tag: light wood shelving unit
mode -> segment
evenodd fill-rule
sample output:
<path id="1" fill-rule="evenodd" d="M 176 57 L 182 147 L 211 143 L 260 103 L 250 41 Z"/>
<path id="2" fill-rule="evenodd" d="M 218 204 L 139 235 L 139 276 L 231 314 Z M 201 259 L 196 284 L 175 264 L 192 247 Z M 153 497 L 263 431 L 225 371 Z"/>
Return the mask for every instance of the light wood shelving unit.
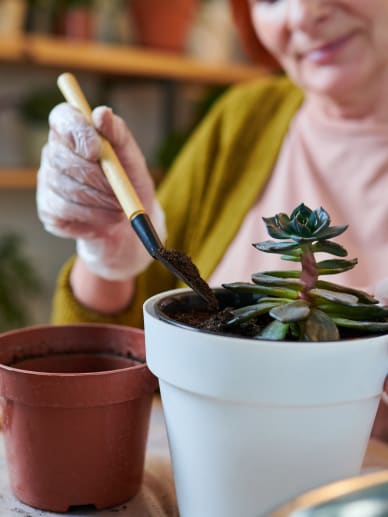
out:
<path id="1" fill-rule="evenodd" d="M 0 189 L 26 189 L 35 188 L 36 184 L 36 178 L 37 168 L 12 168 L 0 167 Z"/>
<path id="2" fill-rule="evenodd" d="M 38 36 L 29 36 L 23 52 L 24 58 L 36 65 L 45 67 L 64 68 L 87 71 L 113 76 L 140 77 L 212 84 L 229 84 L 258 77 L 264 71 L 257 67 L 240 64 L 209 64 L 189 57 L 119 45 L 106 45 L 93 42 L 81 42 Z"/>
<path id="3" fill-rule="evenodd" d="M 14 38 L 0 38 L 0 64 L 10 64 L 22 66 L 28 65 L 33 67 L 61 71 L 82 71 L 107 76 L 121 78 L 128 77 L 214 85 L 226 85 L 253 79 L 269 73 L 263 68 L 242 64 L 226 63 L 214 64 L 206 63 L 190 57 L 119 45 L 107 45 L 96 42 L 81 42 L 39 35 L 25 34 Z M 34 188 L 36 183 L 36 169 L 9 169 L 0 167 L 0 188 Z"/>

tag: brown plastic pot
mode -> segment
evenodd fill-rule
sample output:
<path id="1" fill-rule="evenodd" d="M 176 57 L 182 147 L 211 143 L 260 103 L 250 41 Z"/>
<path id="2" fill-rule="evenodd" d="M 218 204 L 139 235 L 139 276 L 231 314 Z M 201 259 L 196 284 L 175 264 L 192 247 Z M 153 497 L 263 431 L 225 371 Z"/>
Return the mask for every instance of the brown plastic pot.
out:
<path id="1" fill-rule="evenodd" d="M 3 426 L 10 483 L 14 495 L 27 504 L 41 509 L 64 512 L 73 506 L 93 505 L 97 509 L 110 507 L 128 500 L 137 494 L 142 482 L 145 451 L 153 393 L 158 383 L 145 364 L 144 339 L 143 331 L 128 327 L 98 324 L 79 324 L 59 326 L 36 326 L 0 334 L 0 394 L 2 398 Z"/>

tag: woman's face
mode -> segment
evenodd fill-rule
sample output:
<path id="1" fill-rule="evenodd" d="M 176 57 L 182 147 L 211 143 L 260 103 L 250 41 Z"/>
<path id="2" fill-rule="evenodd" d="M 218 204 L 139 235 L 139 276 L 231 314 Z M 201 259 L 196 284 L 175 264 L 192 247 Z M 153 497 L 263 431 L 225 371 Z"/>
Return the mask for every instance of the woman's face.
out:
<path id="1" fill-rule="evenodd" d="M 293 80 L 306 90 L 329 96 L 334 96 L 352 91 L 351 89 L 363 89 L 388 68 L 388 0 L 250 0 L 252 19 L 257 34 L 264 45 L 270 50 Z"/>

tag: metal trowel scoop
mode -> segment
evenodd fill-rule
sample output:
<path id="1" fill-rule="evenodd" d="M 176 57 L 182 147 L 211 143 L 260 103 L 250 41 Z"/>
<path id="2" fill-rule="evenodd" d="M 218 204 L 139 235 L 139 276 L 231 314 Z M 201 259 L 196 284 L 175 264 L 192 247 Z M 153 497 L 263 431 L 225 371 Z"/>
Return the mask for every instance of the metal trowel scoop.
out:
<path id="1" fill-rule="evenodd" d="M 201 277 L 196 267 L 188 256 L 181 252 L 164 248 L 137 194 L 129 180 L 117 156 L 110 143 L 101 136 L 103 142 L 100 160 L 101 167 L 131 225 L 150 255 L 164 264 L 169 271 L 191 288 L 215 310 L 218 304 L 213 292 Z M 63 73 L 58 78 L 57 83 L 60 90 L 68 102 L 79 110 L 92 125 L 91 109 L 75 77 L 69 73 Z"/>

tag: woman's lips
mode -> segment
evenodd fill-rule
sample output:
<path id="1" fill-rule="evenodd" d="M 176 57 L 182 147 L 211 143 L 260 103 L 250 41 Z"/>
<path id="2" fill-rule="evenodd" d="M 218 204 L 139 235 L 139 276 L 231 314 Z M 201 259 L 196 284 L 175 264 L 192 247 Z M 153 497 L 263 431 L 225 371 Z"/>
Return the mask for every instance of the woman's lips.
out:
<path id="1" fill-rule="evenodd" d="M 336 56 L 347 44 L 353 37 L 355 33 L 353 32 L 337 39 L 327 44 L 315 49 L 309 51 L 302 54 L 302 59 L 306 59 L 315 63 L 316 64 L 325 64 L 329 63 L 334 60 Z"/>

